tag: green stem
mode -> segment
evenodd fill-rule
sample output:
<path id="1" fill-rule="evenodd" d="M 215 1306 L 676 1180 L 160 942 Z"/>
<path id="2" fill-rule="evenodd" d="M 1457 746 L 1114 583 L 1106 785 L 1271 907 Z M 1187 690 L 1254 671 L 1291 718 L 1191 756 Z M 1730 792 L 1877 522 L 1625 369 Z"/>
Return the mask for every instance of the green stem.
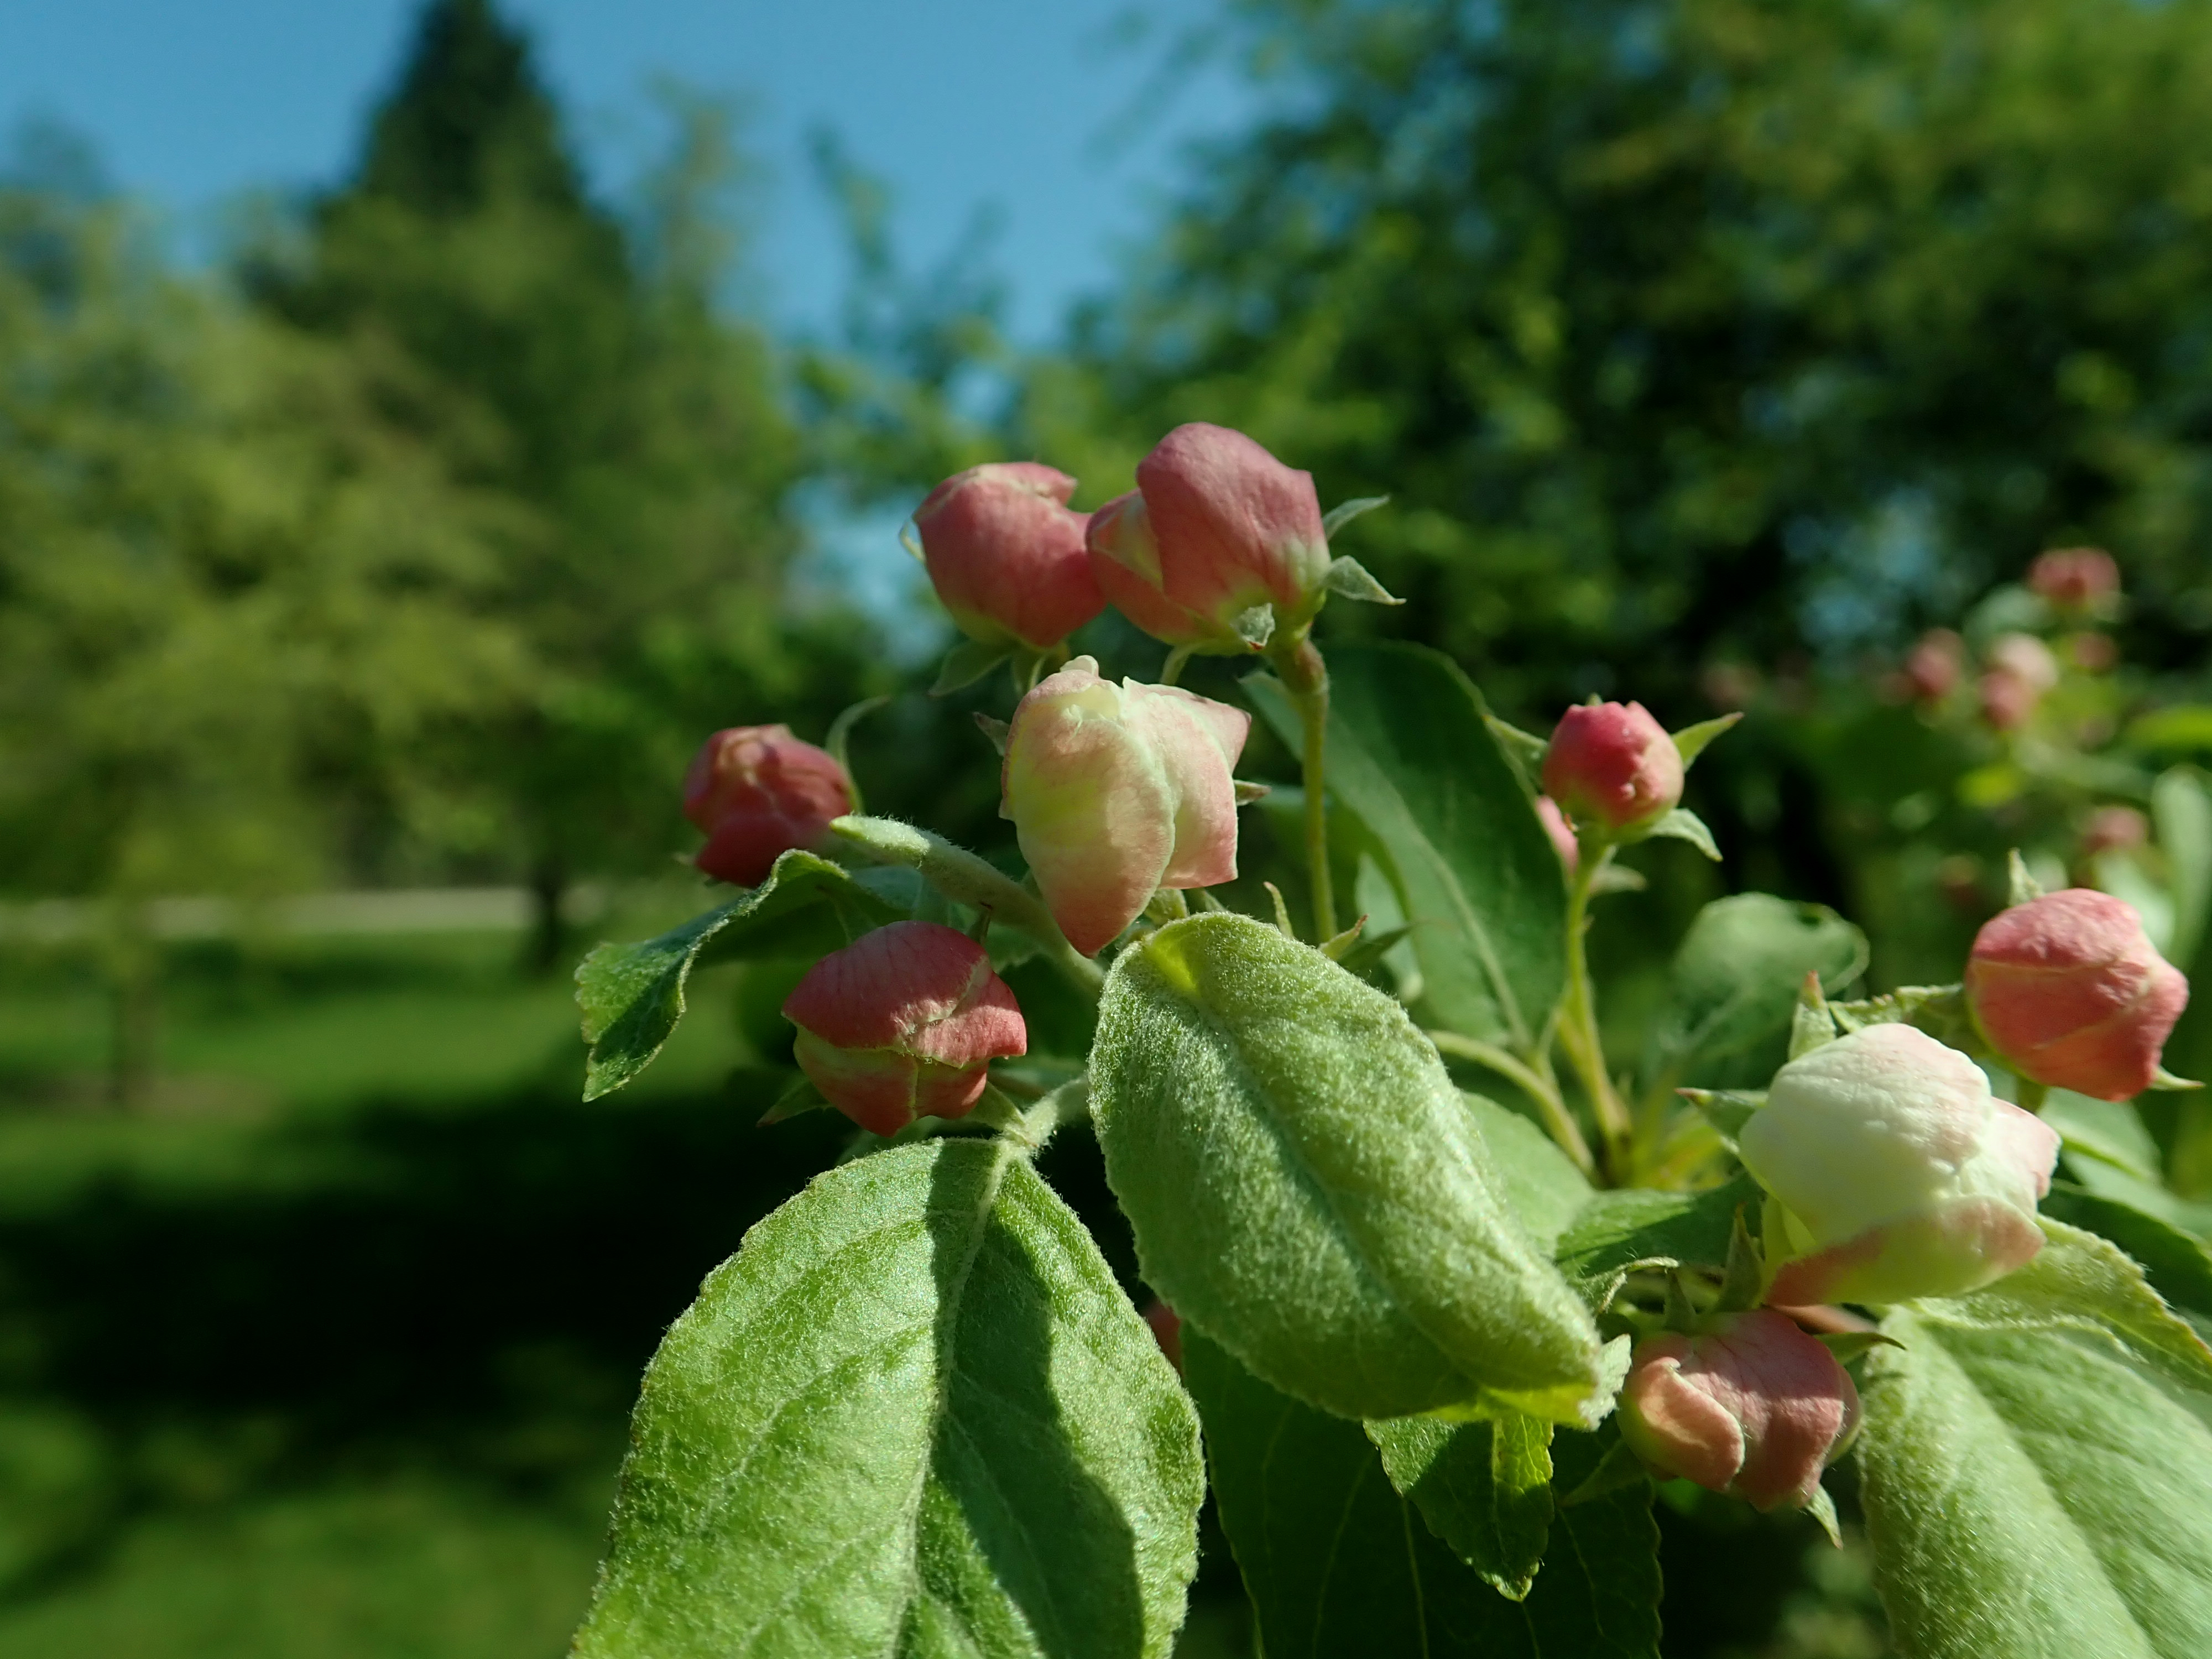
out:
<path id="1" fill-rule="evenodd" d="M 1589 1097 L 1602 1148 L 1602 1167 L 1607 1177 L 1616 1184 L 1625 1183 L 1632 1129 L 1628 1115 L 1607 1072 L 1587 963 L 1586 940 L 1589 921 L 1589 902 L 1594 880 L 1612 858 L 1612 848 L 1599 850 L 1586 842 L 1570 884 L 1567 920 L 1568 980 L 1559 1035 L 1568 1060 Z"/>
<path id="2" fill-rule="evenodd" d="M 1280 676 L 1299 713 L 1303 729 L 1302 767 L 1306 851 L 1317 942 L 1325 942 L 1337 934 L 1326 816 L 1326 737 L 1329 701 L 1328 682 L 1324 660 L 1309 636 L 1302 635 L 1292 643 L 1271 654 Z"/>
<path id="3" fill-rule="evenodd" d="M 1480 1064 L 1512 1081 L 1536 1102 L 1548 1132 L 1586 1176 L 1595 1173 L 1595 1162 L 1589 1146 L 1566 1106 L 1554 1080 L 1548 1079 L 1503 1048 L 1446 1030 L 1431 1030 L 1425 1033 L 1440 1052 Z"/>

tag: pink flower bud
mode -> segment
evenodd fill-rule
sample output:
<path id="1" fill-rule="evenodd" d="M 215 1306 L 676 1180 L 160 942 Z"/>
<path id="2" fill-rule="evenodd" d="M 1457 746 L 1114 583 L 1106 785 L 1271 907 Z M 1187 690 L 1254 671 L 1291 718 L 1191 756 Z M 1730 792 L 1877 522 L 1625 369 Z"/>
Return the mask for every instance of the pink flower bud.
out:
<path id="1" fill-rule="evenodd" d="M 2084 547 L 2045 551 L 2032 562 L 2027 580 L 2030 589 L 2052 605 L 2068 610 L 2084 610 L 2118 593 L 2121 583 L 2116 562 L 2105 550 Z"/>
<path id="2" fill-rule="evenodd" d="M 1230 653 L 1250 648 L 1232 629 L 1218 627 L 1170 600 L 1163 590 L 1160 556 L 1143 496 L 1133 490 L 1108 502 L 1091 516 L 1086 532 L 1093 576 L 1103 595 L 1132 623 L 1155 639 L 1178 647 L 1213 646 Z"/>
<path id="3" fill-rule="evenodd" d="M 685 781 L 684 811 L 688 819 L 710 838 L 693 860 L 697 868 L 716 878 L 748 887 L 763 882 L 780 854 L 793 848 L 812 848 L 823 839 L 830 821 L 851 811 L 850 787 L 842 766 L 825 750 L 795 738 L 785 725 L 725 728 L 708 738 L 690 765 Z"/>
<path id="4" fill-rule="evenodd" d="M 1571 820 L 1604 834 L 1617 835 L 1645 829 L 1680 804 L 1686 769 L 1670 736 L 1639 703 L 1607 703 L 1571 707 L 1555 728 L 1542 767 L 1543 787 Z"/>
<path id="5" fill-rule="evenodd" d="M 971 467 L 937 486 L 914 514 L 931 580 L 942 602 L 963 631 L 977 640 L 1042 649 L 1054 646 L 1099 613 L 1105 602 L 1093 577 L 1085 541 L 1086 517 L 1065 507 L 1077 481 L 1048 466 L 1033 463 L 1003 463 Z"/>
<path id="6" fill-rule="evenodd" d="M 2144 846 L 2149 839 L 2149 823 L 2143 813 L 2132 806 L 2110 805 L 2098 809 L 2092 815 L 2082 837 L 2082 852 L 2092 856 L 2108 850 L 2129 850 Z"/>
<path id="7" fill-rule="evenodd" d="M 2014 730 L 2027 723 L 2045 695 L 2057 684 L 2060 672 L 2056 659 L 2042 641 L 2027 634 L 2010 633 L 1999 636 L 1990 649 L 1978 688 L 1984 719 L 1998 731 Z"/>
<path id="8" fill-rule="evenodd" d="M 1960 679 L 1965 662 L 1965 644 L 1958 634 L 1948 629 L 1934 629 L 1923 633 L 1906 657 L 1904 674 L 1911 695 L 1924 702 L 1940 702 L 1949 694 Z"/>
<path id="9" fill-rule="evenodd" d="M 1784 1505 L 1801 1509 L 1814 1499 L 1822 1470 L 1847 1449 L 1857 1429 L 1861 1406 L 1850 1378 L 1826 1346 L 1779 1312 L 1764 1309 L 1717 1318 L 1708 1332 L 1693 1337 L 1670 1331 L 1648 1337 L 1637 1346 L 1620 1402 L 1621 1436 L 1638 1457 L 1661 1476 L 1686 1478 L 1710 1490 L 1743 1498 L 1764 1512 Z"/>
<path id="10" fill-rule="evenodd" d="M 1003 771 L 1002 816 L 1010 817 L 1046 903 L 1067 939 L 1084 954 L 1096 953 L 1135 919 L 1158 888 L 1202 888 L 1235 878 L 1237 826 L 1232 770 L 1251 724 L 1247 714 L 1175 688 L 1104 681 L 1090 657 L 1079 657 L 1038 684 L 1017 707 L 1008 734 Z"/>
<path id="11" fill-rule="evenodd" d="M 1567 871 L 1571 873 L 1577 868 L 1579 856 L 1579 845 L 1574 831 L 1557 803 L 1549 795 L 1539 795 L 1535 801 L 1536 812 Z"/>
<path id="12" fill-rule="evenodd" d="M 2131 906 L 2108 894 L 2076 888 L 2054 892 L 2003 911 L 1984 926 L 1976 939 L 1964 979 L 1975 1022 L 1991 1047 L 2020 1076 L 2105 1100 L 2127 1099 L 2149 1086 L 2158 1068 L 2164 1042 L 2188 1003 L 2186 977 L 2158 955 Z"/>
<path id="13" fill-rule="evenodd" d="M 1287 630 L 1307 623 L 1322 603 L 1331 560 L 1311 475 L 1287 467 L 1243 433 L 1201 422 L 1186 424 L 1170 432 L 1136 468 L 1142 514 L 1117 501 L 1114 518 L 1093 533 L 1094 565 L 1107 596 L 1143 629 L 1173 645 L 1208 644 L 1238 649 L 1237 619 L 1257 606 L 1273 605 L 1275 627 Z"/>
<path id="14" fill-rule="evenodd" d="M 1771 1196 L 1766 1231 L 1771 1301 L 1787 1304 L 1899 1301 L 1912 1297 L 1959 1295 L 1998 1279 L 2033 1259 L 2042 1246 L 2035 1206 L 2047 1191 L 2059 1139 L 2039 1118 L 1992 1097 L 1985 1076 L 1968 1057 L 1907 1024 L 1870 1025 L 1800 1056 L 1776 1073 L 1766 1102 L 1738 1134 L 1741 1159 Z"/>
<path id="15" fill-rule="evenodd" d="M 861 1127 L 880 1135 L 892 1134 L 921 1115 L 955 1119 L 971 1110 L 988 1083 L 988 1061 L 1026 1052 L 1026 1025 L 1012 992 L 991 969 L 987 951 L 966 935 L 940 924 L 910 920 L 881 927 L 816 963 L 783 1003 L 783 1014 L 799 1028 L 793 1051 L 799 1066 L 828 1101 Z"/>

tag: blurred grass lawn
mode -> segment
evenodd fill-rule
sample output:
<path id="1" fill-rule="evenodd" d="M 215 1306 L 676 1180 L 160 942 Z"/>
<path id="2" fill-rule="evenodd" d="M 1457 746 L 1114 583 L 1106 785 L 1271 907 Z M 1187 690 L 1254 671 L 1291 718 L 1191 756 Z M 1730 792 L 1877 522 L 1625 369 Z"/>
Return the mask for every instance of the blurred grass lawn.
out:
<path id="1" fill-rule="evenodd" d="M 660 1331 L 753 1220 L 833 1157 L 839 1133 L 826 1115 L 754 1133 L 762 1090 L 726 1009 L 730 984 L 703 977 L 688 1019 L 654 1070 L 629 1091 L 588 1107 L 577 1100 L 582 1060 L 567 975 L 519 976 L 512 936 L 447 936 L 179 950 L 164 991 L 160 1080 L 147 1107 L 125 1115 L 99 1103 L 108 1005 L 88 964 L 52 953 L 0 957 L 0 1659 L 556 1656 L 588 1595 L 635 1378 Z M 633 938 L 673 917 L 621 917 L 603 931 Z"/>

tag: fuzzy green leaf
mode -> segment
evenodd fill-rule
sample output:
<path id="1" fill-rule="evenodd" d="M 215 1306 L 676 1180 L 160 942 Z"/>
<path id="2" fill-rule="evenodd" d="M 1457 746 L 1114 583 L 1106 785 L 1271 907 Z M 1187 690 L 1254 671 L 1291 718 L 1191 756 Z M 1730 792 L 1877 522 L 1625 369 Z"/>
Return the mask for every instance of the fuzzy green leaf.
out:
<path id="1" fill-rule="evenodd" d="M 951 1138 L 862 1158 L 824 1176 L 753 1230 L 669 1333 L 647 1370 L 617 1498 L 611 1553 L 574 1650 L 584 1659 L 719 1659 L 738 1654 L 1165 1656 L 1171 1650 L 1195 1560 L 1195 1522 L 1204 1483 L 1192 1408 L 1149 1334 L 1073 1214 L 1002 1141 Z"/>
<path id="2" fill-rule="evenodd" d="M 1827 908 L 1752 892 L 1717 901 L 1700 910 L 1674 955 L 1668 1002 L 1646 1044 L 1642 1068 L 1647 1088 L 1669 1089 L 1680 1083 L 1719 1089 L 1763 1087 L 1779 1063 L 1801 988 L 1808 971 L 1820 974 L 1824 991 L 1839 991 L 1866 968 L 1868 943 L 1859 929 Z"/>
<path id="3" fill-rule="evenodd" d="M 1540 1247 L 1548 1252 L 1559 1236 L 1590 1200 L 1594 1189 L 1569 1157 L 1532 1121 L 1480 1095 L 1463 1091 L 1462 1097 L 1474 1120 L 1504 1191 L 1516 1216 Z"/>
<path id="4" fill-rule="evenodd" d="M 2143 1268 L 2150 1285 L 2168 1303 L 2203 1319 L 2212 1320 L 2212 1252 L 2201 1239 L 2163 1218 L 2122 1201 L 2068 1182 L 2057 1182 L 2040 1206 L 2044 1215 L 2100 1235 L 2113 1243 Z"/>
<path id="5" fill-rule="evenodd" d="M 2103 1238 L 2046 1221 L 2047 1245 L 2034 1263 L 1972 1297 L 1921 1303 L 1893 1312 L 1883 1328 L 1905 1346 L 1877 1350 L 1864 1360 L 1863 1496 L 1881 1589 L 1904 1654 L 1923 1659 L 2200 1659 L 2212 1621 L 2212 1352 L 2158 1298 L 2128 1258 Z"/>
<path id="6" fill-rule="evenodd" d="M 1762 1194 L 1747 1175 L 1720 1187 L 1696 1195 L 1632 1188 L 1598 1193 L 1559 1237 L 1554 1250 L 1558 1264 L 1601 1308 L 1607 1304 L 1626 1273 L 1637 1267 L 1690 1265 L 1721 1269 L 1727 1263 L 1735 1210 L 1742 1205 L 1755 1223 Z"/>
<path id="7" fill-rule="evenodd" d="M 1487 725 L 1480 695 L 1455 665 L 1438 653 L 1406 644 L 1332 647 L 1327 766 L 1330 791 L 1368 828 L 1401 902 L 1420 965 L 1431 1024 L 1522 1050 L 1528 1048 L 1563 991 L 1565 978 L 1565 879 L 1558 854 L 1529 805 L 1529 796 Z M 1245 683 L 1255 707 L 1295 750 L 1298 741 L 1297 717 L 1279 685 L 1259 678 Z"/>
<path id="8" fill-rule="evenodd" d="M 1527 1595 L 1545 1550 L 1554 1508 L 1551 1487 L 1553 1425 L 1515 1412 L 1491 1420 L 1450 1424 L 1429 1416 L 1371 1421 L 1365 1426 L 1395 1488 L 1418 1508 L 1430 1528 L 1498 1593 L 1517 1601 Z"/>
<path id="9" fill-rule="evenodd" d="M 1514 1216 L 1474 1121 L 1431 1046 L 1396 1002 L 1274 927 L 1219 912 L 1171 924 L 1124 951 L 1108 981 L 1091 1064 L 1094 1109 L 1109 1179 L 1132 1224 L 1146 1278 L 1182 1313 L 1279 1388 L 1346 1417 L 1394 1417 L 1467 1401 L 1484 1389 L 1543 1399 L 1528 1408 L 1579 1420 L 1574 1404 L 1589 1400 L 1601 1377 L 1595 1328 L 1580 1301 Z"/>
<path id="10" fill-rule="evenodd" d="M 1432 1659 L 1656 1659 L 1661 1579 L 1648 1481 L 1564 1512 L 1551 1528 L 1551 1547 L 1525 1600 L 1507 1600 L 1463 1563 L 1392 1486 L 1379 1453 L 1358 1425 L 1315 1411 L 1267 1386 L 1204 1336 L 1193 1334 L 1186 1348 L 1188 1382 L 1205 1422 L 1209 1463 L 1223 1524 L 1255 1607 L 1261 1649 L 1272 1659 L 1363 1659 L 1423 1654 Z M 1595 1462 L 1598 1437 L 1563 1431 L 1553 1446 L 1563 1486 L 1582 1479 Z"/>
<path id="11" fill-rule="evenodd" d="M 856 932 L 900 919 L 906 912 L 835 864 L 797 849 L 781 855 L 765 883 L 653 939 L 629 945 L 601 944 L 576 969 L 577 1000 L 589 1053 L 584 1098 L 595 1099 L 632 1080 L 657 1055 L 684 1011 L 684 988 L 691 970 L 700 964 L 744 957 L 803 958 L 843 946 Z"/>

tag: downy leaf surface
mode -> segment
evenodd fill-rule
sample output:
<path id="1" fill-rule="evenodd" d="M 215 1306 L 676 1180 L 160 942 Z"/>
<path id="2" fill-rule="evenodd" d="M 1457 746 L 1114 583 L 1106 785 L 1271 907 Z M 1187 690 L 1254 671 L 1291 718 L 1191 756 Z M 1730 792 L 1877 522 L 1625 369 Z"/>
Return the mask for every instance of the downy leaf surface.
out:
<path id="1" fill-rule="evenodd" d="M 2151 1290 L 2133 1262 L 2107 1240 L 2047 1220 L 2045 1249 L 2029 1266 L 1969 1297 L 1924 1301 L 1893 1310 L 1882 1328 L 1905 1346 L 1878 1348 L 1865 1358 L 1865 1422 L 1857 1452 L 1878 1582 L 1903 1654 L 1923 1659 L 2202 1659 L 2212 1631 L 2212 1353 Z"/>
<path id="2" fill-rule="evenodd" d="M 1217 912 L 1171 924 L 1125 950 L 1107 981 L 1091 1069 L 1093 1109 L 1109 1182 L 1132 1224 L 1146 1279 L 1179 1311 L 1277 1388 L 1345 1417 L 1395 1417 L 1471 1401 L 1481 1390 L 1544 1398 L 1551 1414 L 1579 1420 L 1563 1400 L 1586 1400 L 1600 1380 L 1597 1334 L 1588 1310 L 1513 1215 L 1474 1121 L 1432 1048 L 1397 1003 L 1306 946 L 1249 917 Z"/>
<path id="3" fill-rule="evenodd" d="M 617 1492 L 611 1553 L 574 1650 L 585 1659 L 707 1659 L 864 1654 L 999 1659 L 1133 1659 L 1170 1652 L 1193 1570 L 1203 1479 L 1194 1413 L 1171 1369 L 1078 1220 L 1020 1158 L 997 1139 L 948 1138 L 887 1150 L 830 1172 L 755 1228 L 671 1330 L 648 1368 Z"/>

